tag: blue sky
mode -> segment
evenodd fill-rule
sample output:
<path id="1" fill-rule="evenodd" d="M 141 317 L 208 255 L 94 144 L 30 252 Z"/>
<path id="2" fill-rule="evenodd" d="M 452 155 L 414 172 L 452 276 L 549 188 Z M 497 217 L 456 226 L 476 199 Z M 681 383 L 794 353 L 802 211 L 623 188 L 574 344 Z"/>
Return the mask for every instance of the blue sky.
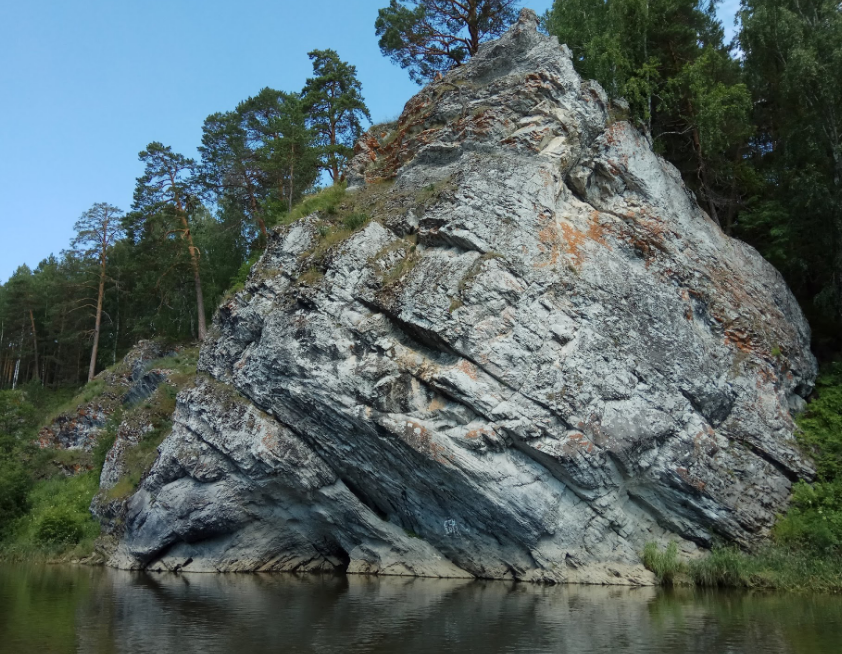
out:
<path id="1" fill-rule="evenodd" d="M 373 27 L 378 8 L 388 5 L 387 0 L 91 0 L 27 0 L 0 2 L 0 281 L 4 281 L 22 262 L 32 266 L 67 247 L 75 220 L 95 202 L 108 202 L 128 210 L 136 177 L 142 172 L 136 154 L 154 139 L 195 157 L 204 118 L 212 112 L 227 110 L 265 86 L 291 91 L 300 89 L 312 68 L 306 52 L 318 48 L 332 48 L 357 68 L 374 122 L 397 116 L 417 88 L 404 72 L 379 54 Z M 729 31 L 737 0 L 727 0 L 720 12 Z M 552 0 L 527 0 L 524 4 L 543 14 Z"/>

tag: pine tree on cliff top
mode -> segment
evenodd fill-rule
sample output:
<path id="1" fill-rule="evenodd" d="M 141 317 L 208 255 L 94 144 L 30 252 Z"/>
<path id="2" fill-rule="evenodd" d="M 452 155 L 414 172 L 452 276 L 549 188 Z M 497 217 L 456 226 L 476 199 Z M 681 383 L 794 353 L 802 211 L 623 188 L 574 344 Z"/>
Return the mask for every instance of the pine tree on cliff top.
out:
<path id="1" fill-rule="evenodd" d="M 93 340 L 88 377 L 89 382 L 94 379 L 100 338 L 105 290 L 108 254 L 109 250 L 123 234 L 121 222 L 122 211 L 116 207 L 105 203 L 97 203 L 82 215 L 74 226 L 76 234 L 72 244 L 78 254 L 86 259 L 95 259 L 97 263 L 97 298 L 94 306 L 95 324 L 93 334 Z"/>
<path id="2" fill-rule="evenodd" d="M 421 84 L 452 68 L 461 64 L 476 53 L 481 43 L 500 36 L 516 18 L 519 0 L 391 0 L 389 6 L 379 10 L 375 26 L 381 52 L 403 68 L 408 69 L 411 79 Z"/>

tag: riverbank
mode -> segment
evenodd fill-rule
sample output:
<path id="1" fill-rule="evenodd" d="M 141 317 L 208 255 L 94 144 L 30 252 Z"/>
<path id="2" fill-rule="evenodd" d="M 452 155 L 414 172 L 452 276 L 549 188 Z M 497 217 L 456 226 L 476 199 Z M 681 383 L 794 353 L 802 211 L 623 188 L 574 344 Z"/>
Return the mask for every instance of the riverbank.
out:
<path id="1" fill-rule="evenodd" d="M 818 554 L 814 552 L 800 551 L 771 543 L 755 553 L 747 553 L 735 548 L 719 548 L 700 558 L 691 560 L 681 560 L 674 544 L 661 551 L 654 543 L 647 544 L 642 554 L 642 561 L 647 568 L 655 574 L 661 585 L 672 587 L 681 586 L 694 586 L 706 588 L 759 589 L 798 592 L 842 593 L 842 558 L 834 553 Z"/>

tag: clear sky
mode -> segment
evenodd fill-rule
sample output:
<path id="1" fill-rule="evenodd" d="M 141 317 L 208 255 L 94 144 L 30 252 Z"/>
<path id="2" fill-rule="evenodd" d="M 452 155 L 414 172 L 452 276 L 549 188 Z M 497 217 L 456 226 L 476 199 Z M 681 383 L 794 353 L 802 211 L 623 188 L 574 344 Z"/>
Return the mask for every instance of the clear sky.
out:
<path id="1" fill-rule="evenodd" d="M 213 112 L 228 110 L 266 86 L 287 91 L 299 91 L 312 69 L 306 52 L 331 47 L 356 67 L 374 122 L 395 118 L 418 88 L 403 71 L 380 55 L 373 27 L 378 8 L 388 5 L 388 0 L 30 0 L 0 2 L 0 283 L 22 263 L 36 266 L 40 260 L 67 247 L 75 220 L 95 202 L 107 202 L 128 210 L 136 177 L 143 172 L 136 154 L 151 141 L 160 141 L 187 155 L 195 157 L 204 118 Z M 721 12 L 730 35 L 736 0 L 727 0 Z M 543 14 L 551 5 L 551 0 L 526 0 L 524 4 Z"/>

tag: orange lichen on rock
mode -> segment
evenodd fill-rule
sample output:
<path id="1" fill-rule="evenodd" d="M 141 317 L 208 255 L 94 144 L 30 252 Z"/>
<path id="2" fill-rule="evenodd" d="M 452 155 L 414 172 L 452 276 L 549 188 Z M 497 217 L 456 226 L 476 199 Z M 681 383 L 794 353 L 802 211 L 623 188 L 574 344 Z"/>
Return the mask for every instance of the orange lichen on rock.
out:
<path id="1" fill-rule="evenodd" d="M 412 447 L 416 451 L 429 457 L 438 463 L 445 464 L 449 463 L 444 455 L 446 451 L 444 447 L 438 443 L 434 441 L 429 431 L 422 425 L 416 422 L 409 420 L 401 424 L 403 428 L 401 431 L 402 440 Z"/>
<path id="2" fill-rule="evenodd" d="M 476 366 L 466 360 L 462 360 L 457 366 L 458 370 L 459 370 L 465 374 L 473 380 L 478 380 L 478 374 Z"/>
<path id="3" fill-rule="evenodd" d="M 562 222 L 561 227 L 568 252 L 573 260 L 574 265 L 581 265 L 584 255 L 582 249 L 587 242 L 592 241 L 610 249 L 612 248 L 606 241 L 604 237 L 607 230 L 599 221 L 599 212 L 595 211 L 591 215 L 591 220 L 588 228 L 586 232 L 581 231 L 568 222 Z"/>
<path id="4" fill-rule="evenodd" d="M 569 434 L 567 442 L 565 444 L 565 448 L 569 450 L 583 450 L 589 454 L 594 448 L 594 444 L 590 441 L 587 438 L 582 432 L 576 432 L 575 433 Z"/>
<path id="5" fill-rule="evenodd" d="M 746 353 L 750 353 L 754 352 L 754 346 L 752 337 L 747 331 L 737 328 L 732 328 L 724 330 L 724 336 L 725 344 L 730 346 L 731 345 Z"/>

